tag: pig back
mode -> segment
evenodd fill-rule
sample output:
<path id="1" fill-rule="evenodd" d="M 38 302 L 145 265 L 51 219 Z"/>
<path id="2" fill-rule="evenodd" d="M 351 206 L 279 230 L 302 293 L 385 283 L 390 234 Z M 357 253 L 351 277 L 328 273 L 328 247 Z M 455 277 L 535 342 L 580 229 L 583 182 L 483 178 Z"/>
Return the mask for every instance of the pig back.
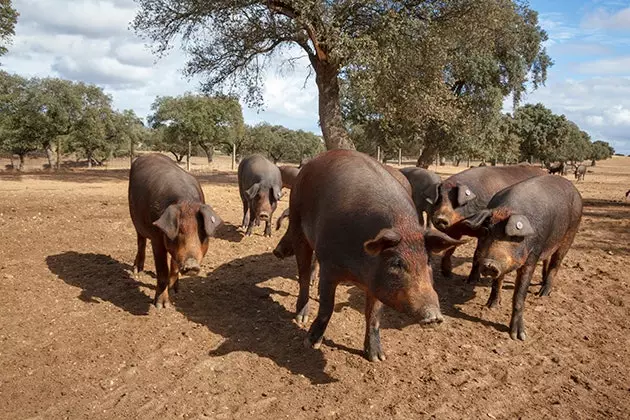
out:
<path id="1" fill-rule="evenodd" d="M 251 155 L 240 162 L 238 170 L 238 176 L 240 191 L 244 191 L 256 183 L 260 183 L 265 186 L 271 187 L 276 186 L 279 190 L 282 186 L 282 181 L 280 171 L 278 167 L 262 155 Z"/>
<path id="2" fill-rule="evenodd" d="M 128 194 L 131 218 L 139 233 L 146 237 L 151 237 L 160 231 L 151 224 L 157 220 L 168 206 L 175 203 L 184 201 L 205 203 L 203 192 L 199 183 L 196 178 L 179 167 L 174 161 L 167 157 L 159 154 L 151 154 L 138 157 L 131 165 Z"/>
<path id="3" fill-rule="evenodd" d="M 416 211 L 410 196 L 400 182 L 382 165 L 375 160 L 361 153 L 347 150 L 333 150 L 322 154 L 311 161 L 301 169 L 290 197 L 290 224 L 298 226 L 321 260 L 335 261 L 339 266 L 348 266 L 351 261 L 359 265 L 364 258 L 363 243 L 375 237 L 381 229 L 395 226 L 419 230 Z"/>
<path id="4" fill-rule="evenodd" d="M 444 181 L 444 185 L 449 186 L 454 186 L 458 184 L 468 185 L 477 197 L 474 201 L 474 205 L 466 206 L 466 215 L 470 215 L 479 210 L 484 209 L 494 195 L 505 188 L 530 178 L 547 175 L 546 171 L 538 167 L 519 165 L 511 165 L 513 166 L 493 167 L 491 166 L 471 168 L 453 176 Z"/>
<path id="5" fill-rule="evenodd" d="M 580 193 L 571 182 L 562 177 L 551 175 L 546 175 L 539 177 L 531 178 L 506 188 L 497 193 L 488 204 L 488 208 L 493 209 L 505 207 L 515 214 L 525 215 L 535 229 L 534 242 L 543 247 L 537 252 L 543 252 L 559 242 L 567 233 L 577 229 L 581 218 L 583 205 Z"/>

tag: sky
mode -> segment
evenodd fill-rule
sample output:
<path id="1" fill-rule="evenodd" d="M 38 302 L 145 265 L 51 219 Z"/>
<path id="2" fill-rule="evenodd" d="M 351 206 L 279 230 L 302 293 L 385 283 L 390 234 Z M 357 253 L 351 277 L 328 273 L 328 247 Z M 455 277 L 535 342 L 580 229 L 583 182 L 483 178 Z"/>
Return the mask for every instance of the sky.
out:
<path id="1" fill-rule="evenodd" d="M 25 76 L 52 76 L 98 84 L 112 96 L 115 108 L 132 109 L 142 118 L 150 113 L 150 107 L 156 96 L 178 95 L 197 91 L 200 80 L 187 78 L 181 73 L 187 58 L 177 46 L 165 57 L 157 59 L 143 41 L 128 28 L 136 12 L 134 0 L 12 0 L 20 15 L 15 37 L 7 55 L 0 58 L 2 69 Z M 556 113 L 565 115 L 590 134 L 594 140 L 601 139 L 610 142 L 618 153 L 630 154 L 630 0 L 530 0 L 531 7 L 539 12 L 540 24 L 550 35 L 546 47 L 555 64 L 550 68 L 546 85 L 524 96 L 523 103 L 542 103 Z M 263 121 L 322 134 L 318 125 L 317 91 L 313 77 L 308 79 L 308 60 L 303 56 L 294 65 L 293 69 L 280 68 L 267 72 L 263 97 L 265 104 L 262 110 L 243 107 L 245 122 L 252 125 Z M 511 100 L 507 99 L 503 109 L 511 113 Z"/>

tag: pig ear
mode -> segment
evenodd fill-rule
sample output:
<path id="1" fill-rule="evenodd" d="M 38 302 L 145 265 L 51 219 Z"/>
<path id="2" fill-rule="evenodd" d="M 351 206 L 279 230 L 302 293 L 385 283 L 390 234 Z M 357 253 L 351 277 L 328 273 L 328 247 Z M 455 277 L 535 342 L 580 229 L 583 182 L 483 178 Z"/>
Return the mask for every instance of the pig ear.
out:
<path id="1" fill-rule="evenodd" d="M 436 203 L 439 195 L 439 190 L 441 183 L 438 183 L 438 184 L 430 186 L 424 191 L 425 199 L 428 203 L 432 205 Z"/>
<path id="2" fill-rule="evenodd" d="M 364 249 L 366 253 L 372 256 L 378 255 L 385 250 L 396 246 L 402 239 L 399 233 L 392 229 L 382 229 L 375 238 L 369 240 L 364 243 Z"/>
<path id="3" fill-rule="evenodd" d="M 458 189 L 457 198 L 458 206 L 461 206 L 472 200 L 476 198 L 476 196 L 468 186 L 461 184 L 458 185 Z"/>
<path id="4" fill-rule="evenodd" d="M 486 219 L 492 215 L 492 211 L 488 209 L 485 209 L 462 221 L 462 224 L 473 230 L 477 230 L 481 228 Z"/>
<path id="5" fill-rule="evenodd" d="M 245 191 L 245 194 L 251 199 L 252 199 L 258 194 L 260 187 L 260 183 L 254 183 L 250 188 Z"/>
<path id="6" fill-rule="evenodd" d="M 177 204 L 172 204 L 165 210 L 157 221 L 153 222 L 153 225 L 157 227 L 172 241 L 176 239 L 179 231 L 179 220 L 180 210 Z"/>
<path id="7" fill-rule="evenodd" d="M 466 243 L 467 241 L 457 240 L 444 233 L 434 229 L 429 229 L 424 232 L 425 247 L 427 251 L 436 253 L 445 250 L 454 246 L 458 246 Z"/>
<path id="8" fill-rule="evenodd" d="M 535 233 L 533 228 L 530 223 L 527 217 L 523 215 L 512 215 L 508 220 L 506 225 L 505 232 L 508 236 L 518 236 L 523 237 L 532 235 Z"/>
<path id="9" fill-rule="evenodd" d="M 207 205 L 202 205 L 200 208 L 200 212 L 202 215 L 204 223 L 204 230 L 207 236 L 212 236 L 217 228 L 223 223 L 222 219 L 218 216 L 211 206 Z"/>

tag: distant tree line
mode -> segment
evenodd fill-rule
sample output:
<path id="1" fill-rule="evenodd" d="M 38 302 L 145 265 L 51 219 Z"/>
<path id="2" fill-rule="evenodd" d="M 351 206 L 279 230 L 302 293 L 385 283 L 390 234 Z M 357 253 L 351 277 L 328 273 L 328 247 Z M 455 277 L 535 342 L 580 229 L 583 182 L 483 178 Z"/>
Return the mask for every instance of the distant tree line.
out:
<path id="1" fill-rule="evenodd" d="M 100 165 L 113 157 L 132 156 L 136 150 L 152 150 L 172 153 L 179 163 L 188 152 L 190 143 L 193 155 L 204 154 L 211 163 L 216 149 L 230 155 L 235 148 L 238 157 L 253 153 L 261 153 L 276 161 L 280 160 L 298 162 L 305 157 L 311 157 L 325 149 L 321 138 L 309 132 L 264 124 L 251 127 L 244 124 L 241 106 L 236 98 L 225 96 L 213 96 L 188 94 L 177 97 L 158 97 L 153 104 L 148 126 L 131 110 L 117 111 L 112 108 L 112 99 L 98 86 L 55 78 L 26 78 L 0 71 L 0 154 L 16 157 L 13 167 L 19 170 L 23 167 L 26 155 L 40 151 L 46 154 L 49 168 L 60 168 L 64 156 L 72 155 L 87 162 L 87 166 Z"/>
<path id="2" fill-rule="evenodd" d="M 152 113 L 148 119 L 153 132 L 151 148 L 155 150 L 169 152 L 179 161 L 188 153 L 189 141 L 194 153 L 201 151 L 207 156 L 208 162 L 212 162 L 216 149 L 229 156 L 235 150 L 237 159 L 253 153 L 262 153 L 274 161 L 297 162 L 306 157 L 311 157 L 324 150 L 323 142 L 320 136 L 301 130 L 292 130 L 281 126 L 264 123 L 254 126 L 249 126 L 244 124 L 241 106 L 237 98 L 222 95 L 212 96 L 196 94 L 188 94 L 178 97 L 158 97 L 152 105 Z"/>
<path id="3" fill-rule="evenodd" d="M 143 141 L 147 133 L 140 119 L 130 110 L 119 112 L 112 109 L 111 97 L 107 95 L 97 86 L 55 78 L 34 78 L 28 79 L 0 71 L 0 152 L 18 157 L 17 169 L 21 169 L 27 154 L 38 151 L 44 151 L 47 155 L 49 166 L 58 168 L 61 164 L 62 156 L 71 153 L 80 158 L 86 159 L 89 165 L 100 164 L 113 157 L 127 154 L 132 146 Z"/>
<path id="4" fill-rule="evenodd" d="M 590 136 L 563 115 L 556 115 L 541 104 L 529 104 L 517 108 L 513 115 L 498 113 L 484 124 L 476 127 L 474 132 L 464 130 L 458 134 L 453 133 L 434 145 L 431 156 L 450 159 L 458 165 L 463 160 L 480 160 L 491 164 L 504 163 L 513 163 L 525 161 L 547 164 L 554 162 L 569 163 L 591 160 L 593 165 L 596 161 L 609 158 L 614 154 L 614 150 L 607 142 L 599 140 L 592 142 Z M 364 122 L 351 125 L 351 135 L 358 150 L 374 155 L 377 147 L 381 147 L 381 154 L 384 159 L 391 159 L 397 156 L 399 147 L 407 155 L 420 155 L 417 165 L 427 167 L 432 161 L 425 160 L 422 151 L 422 142 L 417 139 L 420 133 L 398 131 L 394 132 L 384 129 L 376 122 Z"/>

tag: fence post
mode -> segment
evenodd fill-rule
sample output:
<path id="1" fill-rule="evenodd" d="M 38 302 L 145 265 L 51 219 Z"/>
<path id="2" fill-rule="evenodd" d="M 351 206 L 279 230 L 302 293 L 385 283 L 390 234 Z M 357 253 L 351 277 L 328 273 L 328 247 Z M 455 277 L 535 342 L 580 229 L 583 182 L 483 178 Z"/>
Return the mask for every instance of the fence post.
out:
<path id="1" fill-rule="evenodd" d="M 398 155 L 398 165 L 401 166 L 402 164 L 402 150 L 400 147 L 398 151 L 399 152 Z"/>
<path id="2" fill-rule="evenodd" d="M 187 161 L 187 171 L 190 171 L 190 167 L 191 149 L 191 143 L 189 140 L 188 144 Z"/>
<path id="3" fill-rule="evenodd" d="M 236 145 L 235 142 L 232 146 L 232 154 L 231 165 L 231 169 L 233 170 L 235 169 L 236 157 Z"/>
<path id="4" fill-rule="evenodd" d="M 381 151 L 380 146 L 377 146 L 377 161 L 381 162 Z"/>

